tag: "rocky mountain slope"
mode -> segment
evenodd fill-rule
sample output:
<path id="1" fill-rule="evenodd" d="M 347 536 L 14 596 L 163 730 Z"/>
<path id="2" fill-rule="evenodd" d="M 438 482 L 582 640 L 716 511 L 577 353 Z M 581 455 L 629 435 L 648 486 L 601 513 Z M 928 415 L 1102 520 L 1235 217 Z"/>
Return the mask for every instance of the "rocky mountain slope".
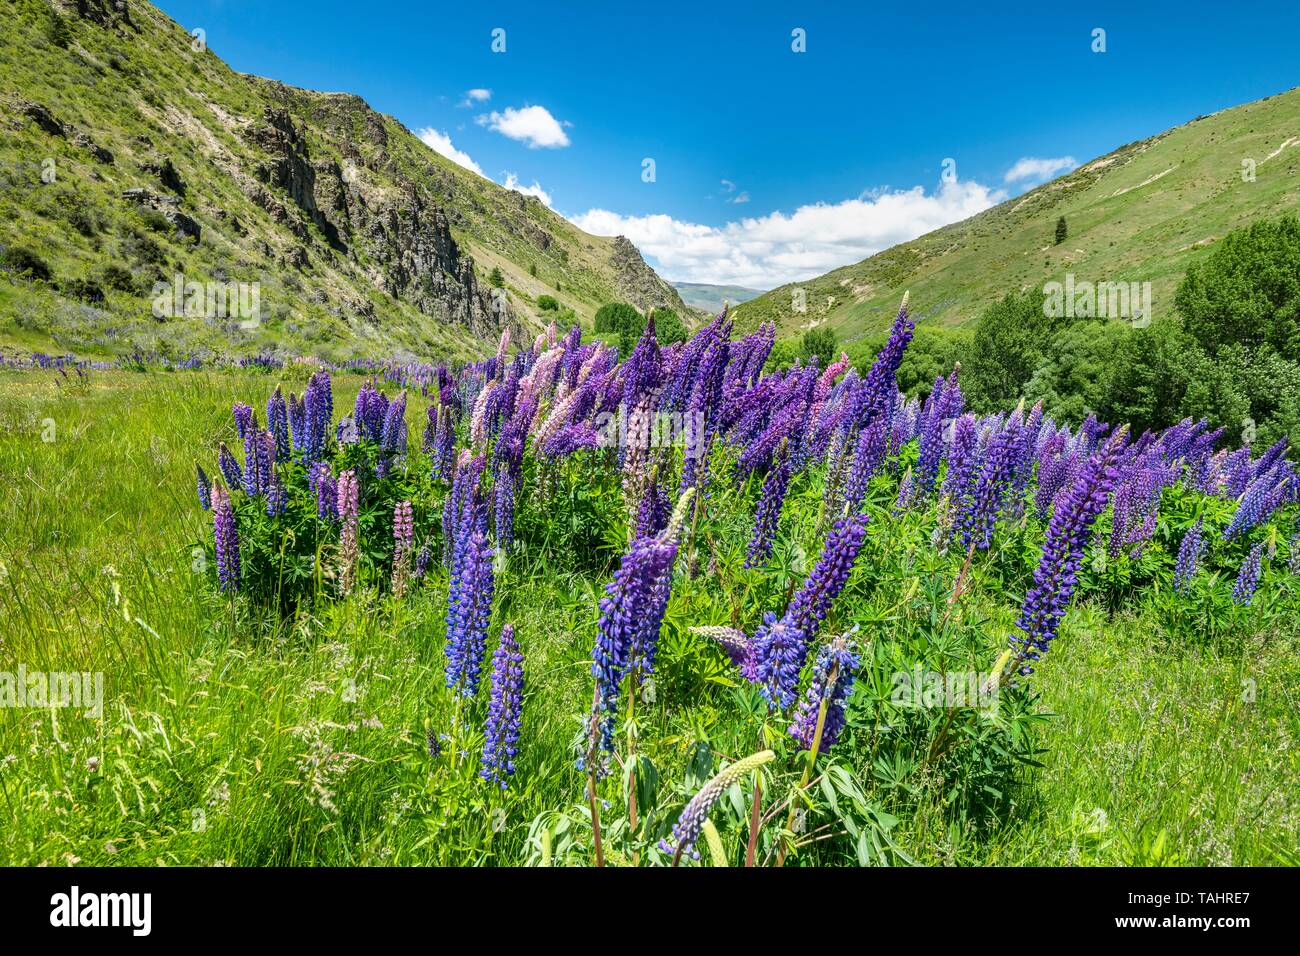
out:
<path id="1" fill-rule="evenodd" d="M 0 262 L 0 344 L 105 353 L 152 349 L 173 354 L 274 351 L 336 356 L 402 353 L 459 356 L 481 353 L 506 325 L 529 331 L 541 325 L 536 300 L 545 293 L 588 320 L 600 305 L 614 299 L 686 310 L 677 292 L 654 273 L 627 239 L 589 236 L 531 197 L 501 187 L 435 153 L 394 118 L 377 113 L 357 96 L 303 90 L 230 70 L 212 51 L 155 7 L 135 0 L 0 0 Z M 253 317 L 211 301 L 237 289 L 257 289 Z M 504 277 L 503 290 L 489 287 L 494 268 Z"/>
<path id="2" fill-rule="evenodd" d="M 914 309 L 923 321 L 951 324 L 967 321 L 1005 293 L 1066 281 L 1151 283 L 1153 317 L 1173 312 L 1173 293 L 1186 268 L 1233 228 L 1296 209 L 1300 196 L 1300 89 L 1293 90 L 1197 119 L 1148 139 L 1126 145 L 1067 174 L 975 216 L 808 281 L 780 287 L 736 308 L 737 327 L 747 329 L 771 318 L 787 336 L 823 324 L 835 329 L 845 342 L 887 326 L 904 291 L 910 289 Z M 1066 218 L 1066 238 L 1056 243 L 1056 224 Z M 798 311 L 796 290 L 802 290 L 803 311 Z"/>

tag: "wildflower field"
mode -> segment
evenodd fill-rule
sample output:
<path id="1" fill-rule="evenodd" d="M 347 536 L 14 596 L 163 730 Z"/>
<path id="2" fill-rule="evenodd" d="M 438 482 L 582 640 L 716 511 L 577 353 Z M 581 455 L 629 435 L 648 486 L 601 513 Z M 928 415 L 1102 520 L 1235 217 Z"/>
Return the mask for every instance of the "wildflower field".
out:
<path id="1" fill-rule="evenodd" d="M 836 358 L 771 369 L 772 327 L 740 337 L 724 313 L 682 343 L 660 347 L 652 324 L 629 354 L 558 328 L 469 365 L 279 363 L 182 368 L 141 360 L 104 368 L 48 358 L 0 368 L 0 664 L 11 700 L 0 712 L 0 864 L 806 866 L 945 864 L 1293 864 L 1300 841 L 1297 734 L 1300 480 L 1283 444 L 1251 449 L 1195 420 L 1137 436 L 1121 422 L 1058 422 L 1025 405 L 982 417 L 966 411 L 959 367 L 939 378 L 923 400 L 900 395 L 895 376 L 914 330 L 904 303 L 885 346 L 863 374 Z M 101 706 L 21 706 L 23 672 L 103 674 Z"/>

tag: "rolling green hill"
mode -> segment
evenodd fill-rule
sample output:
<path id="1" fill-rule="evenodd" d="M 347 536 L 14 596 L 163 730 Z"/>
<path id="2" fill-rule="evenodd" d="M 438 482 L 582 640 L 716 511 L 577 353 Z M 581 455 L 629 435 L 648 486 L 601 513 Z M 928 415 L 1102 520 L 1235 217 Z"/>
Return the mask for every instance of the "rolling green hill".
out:
<path id="1" fill-rule="evenodd" d="M 834 329 L 845 343 L 881 329 L 892 317 L 903 292 L 910 289 L 914 312 L 923 322 L 951 325 L 967 321 L 1005 293 L 1066 281 L 1067 274 L 1088 282 L 1151 282 L 1152 316 L 1172 313 L 1174 290 L 1186 269 L 1230 230 L 1285 211 L 1295 212 L 1300 195 L 1300 88 L 1197 119 L 1151 138 L 1126 145 L 1067 174 L 975 216 L 808 281 L 780 287 L 735 309 L 737 327 L 746 330 L 772 319 L 786 336 L 823 324 Z M 1068 224 L 1065 242 L 1055 244 L 1056 224 L 1062 215 Z M 803 289 L 805 311 L 796 312 L 794 290 Z"/>
<path id="2" fill-rule="evenodd" d="M 168 354 L 275 351 L 337 357 L 402 353 L 456 357 L 479 353 L 508 325 L 527 335 L 542 325 L 536 298 L 549 294 L 584 319 L 613 299 L 686 311 L 677 292 L 649 268 L 629 240 L 588 235 L 534 199 L 503 188 L 437 154 L 395 119 L 375 112 L 353 94 L 311 92 L 235 71 L 157 8 L 135 0 L 0 0 L 0 264 L 0 345 L 102 354 L 154 349 Z M 234 283 L 258 290 L 256 316 L 212 306 L 184 315 L 188 292 L 169 297 L 181 310 L 155 304 L 160 283 L 182 286 L 193 281 L 202 290 Z M 502 271 L 504 297 L 490 288 L 493 269 Z"/>
<path id="3" fill-rule="evenodd" d="M 763 294 L 762 290 L 738 286 L 683 282 L 672 283 L 688 306 L 713 314 L 720 312 L 725 304 L 733 305 L 751 300 Z"/>

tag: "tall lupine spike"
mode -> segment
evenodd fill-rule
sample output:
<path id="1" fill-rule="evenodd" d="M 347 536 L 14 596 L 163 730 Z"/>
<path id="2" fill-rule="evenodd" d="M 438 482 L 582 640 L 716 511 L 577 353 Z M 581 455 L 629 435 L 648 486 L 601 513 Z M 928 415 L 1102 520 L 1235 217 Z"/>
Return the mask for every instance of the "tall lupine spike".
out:
<path id="1" fill-rule="evenodd" d="M 268 516 L 277 517 L 284 513 L 287 502 L 287 495 L 284 487 L 277 472 L 273 468 L 267 487 L 266 502 L 266 512 Z"/>
<path id="2" fill-rule="evenodd" d="M 399 599 L 405 592 L 406 582 L 409 575 L 414 540 L 413 527 L 413 510 L 410 500 L 398 501 L 395 507 L 393 522 L 394 550 L 392 576 L 392 591 Z"/>
<path id="3" fill-rule="evenodd" d="M 282 463 L 288 461 L 291 455 L 288 414 L 287 407 L 280 386 L 278 385 L 267 401 L 266 412 L 268 428 L 274 437 L 275 447 L 275 460 Z"/>
<path id="4" fill-rule="evenodd" d="M 914 326 L 908 316 L 908 302 L 910 293 L 905 293 L 886 345 L 878 354 L 867 376 L 859 398 L 858 422 L 863 425 L 868 424 L 876 417 L 892 418 L 897 390 L 897 373 L 907 346 L 913 336 Z"/>
<path id="5" fill-rule="evenodd" d="M 196 462 L 196 479 L 197 495 L 200 505 L 203 510 L 210 510 L 211 506 L 211 485 L 208 477 L 200 466 Z"/>
<path id="6" fill-rule="evenodd" d="M 666 542 L 659 537 L 634 540 L 599 605 L 600 611 L 591 672 L 595 680 L 594 706 L 589 727 L 591 750 L 587 758 L 594 758 L 597 751 L 612 752 L 621 681 L 634 662 L 638 645 L 643 645 L 650 631 L 657 635 L 662 619 L 662 611 L 655 612 L 662 606 L 662 594 L 657 589 L 665 575 L 670 575 L 677 549 L 676 541 Z"/>
<path id="7" fill-rule="evenodd" d="M 258 461 L 259 451 L 261 447 L 260 434 L 254 421 L 243 431 L 244 451 L 243 476 L 243 490 L 249 497 L 258 495 L 262 490 L 260 479 L 262 471 Z"/>
<path id="8" fill-rule="evenodd" d="M 754 530 L 748 546 L 744 567 L 749 568 L 761 565 L 771 554 L 774 539 L 779 523 L 792 472 L 791 455 L 788 442 L 783 444 L 776 462 L 764 481 L 757 506 Z"/>
<path id="9" fill-rule="evenodd" d="M 764 750 L 729 765 L 705 784 L 685 806 L 678 820 L 674 825 L 672 842 L 662 840 L 658 848 L 671 855 L 675 865 L 684 854 L 698 861 L 699 855 L 695 848 L 713 804 L 735 783 L 775 758 L 774 751 Z"/>
<path id="10" fill-rule="evenodd" d="M 219 484 L 212 487 L 212 495 L 215 551 L 219 582 L 222 590 L 230 592 L 238 591 L 241 574 L 238 533 L 229 494 L 225 488 Z"/>
<path id="11" fill-rule="evenodd" d="M 515 638 L 513 624 L 506 624 L 503 628 L 499 645 L 493 656 L 491 684 L 491 697 L 485 728 L 485 738 L 480 775 L 486 780 L 497 782 L 502 789 L 506 789 L 508 778 L 515 773 L 515 760 L 520 730 L 524 679 L 523 658 Z"/>
<path id="12" fill-rule="evenodd" d="M 403 390 L 385 411 L 380 440 L 381 451 L 401 456 L 407 452 L 407 428 L 405 418 L 405 413 L 407 402 L 407 393 Z"/>
<path id="13" fill-rule="evenodd" d="M 225 443 L 221 442 L 219 449 L 219 467 L 223 477 L 229 487 L 234 488 L 242 487 L 243 479 L 241 467 Z"/>
<path id="14" fill-rule="evenodd" d="M 788 730 L 804 751 L 812 749 L 822 703 L 826 702 L 826 712 L 818 753 L 825 753 L 836 743 L 845 725 L 845 706 L 852 691 L 856 672 L 861 662 L 850 646 L 847 635 L 841 635 L 822 647 L 814 664 L 812 681 Z"/>
<path id="15" fill-rule="evenodd" d="M 987 550 L 1015 468 L 1023 429 L 1018 409 L 1005 426 L 992 436 L 979 474 L 967 499 L 962 502 L 957 521 L 962 533 L 962 546 L 968 548 L 973 544 L 981 550 Z"/>
<path id="16" fill-rule="evenodd" d="M 1235 603 L 1245 606 L 1250 605 L 1258 588 L 1265 542 L 1260 542 L 1253 547 L 1241 565 L 1232 593 L 1232 598 Z"/>
<path id="17" fill-rule="evenodd" d="M 863 427 L 859 433 L 845 488 L 845 498 L 850 511 L 857 511 L 861 509 L 870 480 L 879 469 L 884 460 L 887 439 L 886 430 L 887 424 L 884 419 L 880 418 Z"/>
<path id="18" fill-rule="evenodd" d="M 900 482 L 893 512 L 896 515 L 904 513 L 910 508 L 915 493 L 912 469 L 909 467 L 905 472 Z"/>
<path id="19" fill-rule="evenodd" d="M 1015 655 L 1011 667 L 1026 675 L 1032 671 L 1032 664 L 1047 652 L 1073 596 L 1083 555 L 1091 538 L 1094 523 L 1106 506 L 1118 476 L 1115 463 L 1127 439 L 1127 425 L 1119 429 L 1092 455 L 1064 499 L 1058 504 L 1051 520 L 1039 564 L 1034 574 L 1034 586 L 1026 596 L 1018 623 L 1023 636 L 1013 635 L 1008 642 Z"/>
<path id="20" fill-rule="evenodd" d="M 743 631 L 730 627 L 708 625 L 710 626 L 693 626 L 689 628 L 690 632 L 713 640 L 726 652 L 732 663 L 738 666 L 742 666 L 749 654 L 749 639 Z"/>
<path id="21" fill-rule="evenodd" d="M 340 577 L 341 590 L 345 594 L 351 591 L 355 583 L 357 566 L 359 559 L 359 490 L 355 470 L 349 468 L 339 476 L 336 486 L 337 492 L 337 515 L 343 526 L 340 547 L 341 572 Z"/>
<path id="22" fill-rule="evenodd" d="M 1174 576 L 1174 590 L 1181 594 L 1187 594 L 1190 582 L 1196 571 L 1206 545 L 1203 533 L 1203 519 L 1198 519 L 1196 523 L 1185 533 L 1177 555 Z"/>
<path id="23" fill-rule="evenodd" d="M 486 646 L 486 637 L 490 622 L 494 585 L 492 551 L 481 519 L 461 528 L 453 564 L 448 606 L 445 679 L 447 687 L 463 698 L 472 698 L 477 692 Z"/>
<path id="24" fill-rule="evenodd" d="M 232 407 L 232 413 L 236 426 L 238 436 L 242 441 L 250 430 L 256 430 L 256 423 L 255 414 L 252 407 L 242 402 L 235 402 Z"/>

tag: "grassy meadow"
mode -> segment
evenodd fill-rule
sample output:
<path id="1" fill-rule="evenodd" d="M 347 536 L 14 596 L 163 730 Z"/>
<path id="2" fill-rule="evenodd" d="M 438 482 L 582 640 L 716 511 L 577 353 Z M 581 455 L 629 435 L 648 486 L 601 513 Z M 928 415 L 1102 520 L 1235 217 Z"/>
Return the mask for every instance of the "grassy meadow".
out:
<path id="1" fill-rule="evenodd" d="M 98 719 L 70 709 L 0 708 L 0 864 L 499 865 L 591 863 L 584 775 L 573 766 L 591 697 L 590 665 L 599 598 L 626 548 L 626 517 L 608 480 L 578 464 L 551 477 L 545 501 L 521 494 L 515 548 L 497 574 L 492 633 L 512 621 L 526 663 L 518 770 L 505 790 L 478 779 L 485 696 L 456 705 L 442 681 L 448 574 L 440 563 L 402 600 L 367 581 L 350 596 L 268 615 L 215 589 L 211 563 L 212 521 L 195 500 L 194 462 L 214 463 L 219 439 L 238 448 L 230 406 L 240 400 L 259 409 L 278 381 L 298 390 L 307 372 L 89 371 L 84 380 L 52 371 L 0 371 L 0 669 L 104 672 L 105 703 Z M 1300 839 L 1297 619 L 1300 579 L 1287 576 L 1280 552 L 1249 609 L 1224 604 L 1231 580 L 1204 570 L 1196 598 L 1175 603 L 1159 573 L 1139 589 L 1094 563 L 1052 649 L 1025 686 L 1005 692 L 996 716 L 956 721 L 891 705 L 890 675 L 914 667 L 988 670 L 1012 629 L 1043 534 L 1034 516 L 999 528 L 993 549 L 974 563 L 968 591 L 952 620 L 938 620 L 963 556 L 930 547 L 933 515 L 922 509 L 891 517 L 898 476 L 882 474 L 870 486 L 867 544 L 827 626 L 831 634 L 857 627 L 863 663 L 842 740 L 822 767 L 803 841 L 785 864 L 1293 864 Z M 753 753 L 761 707 L 714 644 L 687 629 L 705 623 L 752 627 L 761 609 L 778 610 L 818 556 L 822 475 L 812 467 L 793 482 L 772 559 L 761 569 L 741 568 L 756 488 L 716 482 L 690 564 L 671 592 L 654 684 L 636 695 L 634 717 L 618 730 L 639 740 L 641 807 L 661 833 L 718 762 Z M 703 864 L 743 863 L 750 793 L 735 784 L 715 808 Z M 606 854 L 612 864 L 654 861 L 656 852 L 628 836 L 618 772 L 602 783 Z M 773 737 L 778 758 L 764 779 L 775 800 L 791 787 L 797 756 Z M 336 374 L 335 403 L 348 409 L 364 380 Z M 1178 547 L 1162 528 L 1147 552 L 1154 562 Z M 427 399 L 411 390 L 408 421 L 423 423 Z"/>

